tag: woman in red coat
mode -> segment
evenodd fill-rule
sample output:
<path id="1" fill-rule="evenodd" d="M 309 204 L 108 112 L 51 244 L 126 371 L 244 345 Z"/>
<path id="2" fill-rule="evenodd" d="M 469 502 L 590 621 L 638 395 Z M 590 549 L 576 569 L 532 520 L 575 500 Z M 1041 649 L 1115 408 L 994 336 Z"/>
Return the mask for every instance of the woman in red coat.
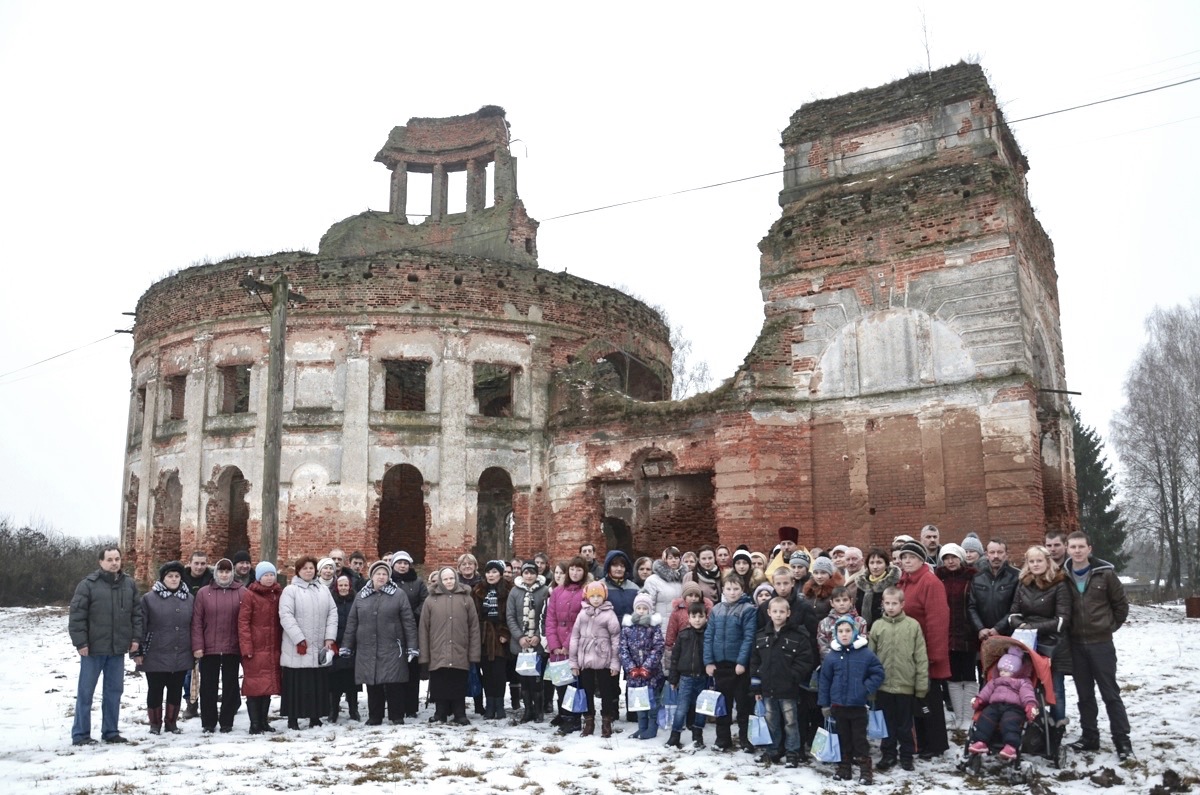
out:
<path id="1" fill-rule="evenodd" d="M 275 566 L 263 560 L 255 569 L 256 581 L 250 584 L 240 607 L 238 620 L 240 649 L 244 676 L 241 692 L 246 698 L 251 734 L 272 732 L 268 719 L 271 696 L 282 693 L 280 654 L 282 631 L 279 619 L 279 605 L 282 589 L 277 581 Z"/>
<path id="2" fill-rule="evenodd" d="M 899 564 L 903 573 L 897 585 L 904 593 L 904 612 L 916 620 L 922 629 L 928 653 L 930 685 L 926 698 L 918 700 L 914 723 L 916 731 L 919 756 L 924 759 L 932 759 L 949 749 L 943 702 L 943 684 L 950 677 L 949 636 L 950 613 L 944 585 L 926 563 L 924 548 L 918 542 L 910 541 L 901 546 Z"/>

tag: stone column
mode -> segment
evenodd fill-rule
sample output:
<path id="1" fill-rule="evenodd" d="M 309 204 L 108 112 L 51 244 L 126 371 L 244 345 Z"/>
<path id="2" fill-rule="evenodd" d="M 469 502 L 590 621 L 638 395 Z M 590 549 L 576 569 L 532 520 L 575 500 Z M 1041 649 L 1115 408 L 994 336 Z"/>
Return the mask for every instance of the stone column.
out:
<path id="1" fill-rule="evenodd" d="M 345 395 L 343 409 L 341 472 L 339 494 L 340 508 L 344 513 L 366 517 L 369 513 L 373 487 L 369 480 L 369 425 L 371 382 L 370 338 L 374 325 L 348 325 L 346 329 L 348 345 L 345 366 Z"/>
<path id="2" fill-rule="evenodd" d="M 468 509 L 466 459 L 467 440 L 466 427 L 473 400 L 473 369 L 466 350 L 465 333 L 457 329 L 445 329 L 442 360 L 441 408 L 441 433 L 439 439 L 439 464 L 437 478 L 437 499 L 430 507 L 437 511 L 426 549 L 467 549 L 475 543 L 473 527 L 468 528 L 467 521 Z"/>
<path id="3" fill-rule="evenodd" d="M 194 358 L 188 376 L 185 398 L 186 437 L 187 441 L 179 468 L 181 491 L 180 537 L 184 548 L 190 544 L 196 546 L 199 539 L 201 501 L 200 490 L 202 481 L 206 479 L 203 471 L 203 443 L 208 391 L 213 378 L 219 377 L 219 370 L 211 364 L 210 358 L 213 335 L 209 333 L 199 333 L 194 338 Z"/>
<path id="4" fill-rule="evenodd" d="M 446 217 L 448 209 L 448 179 L 444 164 L 438 163 L 433 166 L 432 179 L 431 212 L 430 219 L 436 221 L 441 221 Z"/>
<path id="5" fill-rule="evenodd" d="M 477 159 L 467 161 L 467 185 L 466 212 L 469 217 L 483 210 L 486 202 L 486 168 L 484 163 Z"/>
<path id="6" fill-rule="evenodd" d="M 401 161 L 396 163 L 392 171 L 390 203 L 390 213 L 396 216 L 396 223 L 407 223 L 406 209 L 407 201 L 407 163 Z"/>

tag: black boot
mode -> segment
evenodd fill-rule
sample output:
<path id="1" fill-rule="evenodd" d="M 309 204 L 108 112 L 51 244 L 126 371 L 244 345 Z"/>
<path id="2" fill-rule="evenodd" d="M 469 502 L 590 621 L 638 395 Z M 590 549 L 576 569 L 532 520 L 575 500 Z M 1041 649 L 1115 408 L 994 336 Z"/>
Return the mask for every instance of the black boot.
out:
<path id="1" fill-rule="evenodd" d="M 510 683 L 509 688 L 511 709 L 515 711 L 521 708 L 523 695 L 521 685 L 518 683 Z"/>
<path id="2" fill-rule="evenodd" d="M 260 720 L 259 709 L 260 697 L 249 697 L 246 699 L 247 709 L 247 713 L 250 721 L 249 734 L 256 735 L 263 733 Z"/>
<path id="3" fill-rule="evenodd" d="M 1131 742 L 1128 735 L 1113 735 L 1113 740 L 1116 752 L 1120 761 L 1124 762 L 1134 758 L 1134 754 Z"/>
<path id="4" fill-rule="evenodd" d="M 692 747 L 695 749 L 701 749 L 705 747 L 703 736 L 703 728 L 694 727 L 691 729 L 692 743 Z"/>
<path id="5" fill-rule="evenodd" d="M 681 749 L 682 747 L 681 736 L 681 732 L 677 731 L 671 731 L 668 741 L 666 742 L 666 746 Z"/>
<path id="6" fill-rule="evenodd" d="M 1100 740 L 1097 732 L 1093 731 L 1084 730 L 1082 736 L 1069 745 L 1070 749 L 1077 752 L 1092 752 L 1100 750 Z"/>
<path id="7" fill-rule="evenodd" d="M 330 708 L 328 714 L 328 718 L 331 723 L 337 723 L 340 712 L 341 693 L 336 694 L 331 693 L 329 697 L 330 699 Z"/>
<path id="8" fill-rule="evenodd" d="M 271 700 L 269 696 L 260 697 L 259 706 L 260 727 L 264 733 L 274 733 L 275 729 L 271 725 L 269 719 L 269 713 Z"/>
<path id="9" fill-rule="evenodd" d="M 355 721 L 360 721 L 361 717 L 359 711 L 358 700 L 358 696 L 357 692 L 352 691 L 347 694 L 348 714 L 349 718 Z"/>
<path id="10" fill-rule="evenodd" d="M 862 785 L 873 785 L 872 760 L 870 756 L 861 757 L 856 760 L 860 769 L 860 778 L 858 783 Z"/>
<path id="11" fill-rule="evenodd" d="M 454 706 L 454 716 L 453 721 L 456 725 L 463 726 L 470 725 L 470 721 L 465 714 L 465 705 L 462 701 L 456 700 Z"/>
<path id="12" fill-rule="evenodd" d="M 884 754 L 876 767 L 879 772 L 886 772 L 892 768 L 895 767 L 898 761 L 897 756 L 894 755 Z"/>
<path id="13" fill-rule="evenodd" d="M 847 761 L 839 763 L 833 777 L 835 780 L 848 781 L 853 779 L 851 763 Z"/>

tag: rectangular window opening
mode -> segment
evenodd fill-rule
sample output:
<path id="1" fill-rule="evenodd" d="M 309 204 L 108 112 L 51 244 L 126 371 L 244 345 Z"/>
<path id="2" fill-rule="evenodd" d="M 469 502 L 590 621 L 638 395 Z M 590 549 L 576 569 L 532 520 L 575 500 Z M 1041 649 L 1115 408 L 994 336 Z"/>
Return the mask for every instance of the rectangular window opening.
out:
<path id="1" fill-rule="evenodd" d="M 513 383 L 515 370 L 513 366 L 482 363 L 474 363 L 474 396 L 480 415 L 490 417 L 511 417 L 513 406 Z"/>
<path id="2" fill-rule="evenodd" d="M 465 213 L 467 203 L 467 174 L 465 170 L 447 171 L 447 214 Z"/>
<path id="3" fill-rule="evenodd" d="M 413 411 L 424 412 L 426 408 L 426 378 L 429 362 L 414 360 L 384 360 L 383 364 L 385 372 L 384 411 Z"/>
<path id="4" fill-rule="evenodd" d="M 491 161 L 486 164 L 485 171 L 485 196 L 484 207 L 486 208 L 495 206 L 495 162 Z"/>
<path id="5" fill-rule="evenodd" d="M 427 172 L 423 173 L 409 170 L 407 174 L 407 198 L 405 211 L 409 221 L 415 223 L 421 223 L 430 215 L 432 204 L 432 173 Z"/>
<path id="6" fill-rule="evenodd" d="M 240 364 L 220 368 L 222 378 L 221 391 L 221 414 L 227 414 L 249 413 L 250 404 L 250 382 L 251 366 L 247 364 Z"/>
<path id="7" fill-rule="evenodd" d="M 184 419 L 186 384 L 186 375 L 169 376 L 166 380 L 169 398 L 166 415 L 166 419 L 171 421 Z"/>

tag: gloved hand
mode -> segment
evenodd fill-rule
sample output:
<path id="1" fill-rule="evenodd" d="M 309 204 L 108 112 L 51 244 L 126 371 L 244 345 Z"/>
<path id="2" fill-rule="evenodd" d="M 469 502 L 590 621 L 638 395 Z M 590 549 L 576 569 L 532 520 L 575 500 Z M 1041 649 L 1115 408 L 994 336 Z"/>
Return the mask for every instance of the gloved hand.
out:
<path id="1" fill-rule="evenodd" d="M 823 717 L 827 719 L 831 717 L 832 712 L 831 707 L 822 707 L 821 710 Z"/>
<path id="2" fill-rule="evenodd" d="M 1036 705 L 1031 704 L 1027 706 L 1025 711 L 1027 719 L 1032 722 L 1036 718 L 1039 713 L 1039 711 Z"/>
<path id="3" fill-rule="evenodd" d="M 407 649 L 407 659 L 410 663 L 419 657 L 419 649 Z"/>
<path id="4" fill-rule="evenodd" d="M 302 641 L 296 644 L 296 648 L 297 654 L 302 655 L 306 655 L 307 649 L 307 645 L 306 641 Z"/>
<path id="5" fill-rule="evenodd" d="M 345 647 L 341 647 L 338 651 L 338 657 L 349 658 L 352 654 L 352 649 Z"/>
<path id="6" fill-rule="evenodd" d="M 631 669 L 630 674 L 632 678 L 648 679 L 650 676 L 649 672 L 645 667 L 639 666 Z"/>

